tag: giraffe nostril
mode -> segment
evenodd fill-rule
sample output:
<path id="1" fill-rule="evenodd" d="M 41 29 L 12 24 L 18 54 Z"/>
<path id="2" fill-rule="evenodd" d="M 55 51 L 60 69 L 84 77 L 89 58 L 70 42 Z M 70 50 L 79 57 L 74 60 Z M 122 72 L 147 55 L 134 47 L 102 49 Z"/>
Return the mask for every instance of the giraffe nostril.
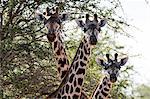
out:
<path id="1" fill-rule="evenodd" d="M 49 29 L 48 32 L 50 34 L 52 34 L 56 31 L 53 29 Z"/>
<path id="2" fill-rule="evenodd" d="M 113 83 L 117 81 L 117 78 L 115 74 L 111 74 L 110 77 L 110 81 Z"/>
<path id="3" fill-rule="evenodd" d="M 90 44 L 95 45 L 96 45 L 97 41 L 97 39 L 95 35 L 91 35 L 93 36 L 90 36 Z"/>
<path id="4" fill-rule="evenodd" d="M 47 36 L 48 40 L 52 42 L 55 40 L 56 36 L 54 33 L 50 34 L 52 33 L 48 33 Z"/>

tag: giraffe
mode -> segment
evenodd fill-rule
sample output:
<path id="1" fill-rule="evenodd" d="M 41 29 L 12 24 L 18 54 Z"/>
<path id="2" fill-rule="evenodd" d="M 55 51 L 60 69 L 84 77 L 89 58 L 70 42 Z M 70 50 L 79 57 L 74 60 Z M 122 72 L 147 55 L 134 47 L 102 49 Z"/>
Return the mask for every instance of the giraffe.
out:
<path id="1" fill-rule="evenodd" d="M 55 57 L 55 62 L 57 66 L 58 75 L 60 80 L 62 81 L 62 80 L 65 76 L 65 75 L 68 70 L 70 65 L 69 64 L 69 63 L 66 52 L 64 46 L 63 42 L 62 41 L 62 35 L 61 37 L 62 31 L 62 21 L 65 21 L 67 18 L 67 14 L 64 14 L 60 15 L 57 7 L 55 10 L 54 8 L 52 9 L 56 12 L 52 13 L 51 13 L 49 8 L 47 7 L 46 12 L 42 13 L 44 14 L 38 13 L 36 16 L 39 20 L 44 21 L 44 25 L 47 27 L 48 31 L 47 37 L 49 41 L 52 45 L 53 52 Z"/>
<path id="2" fill-rule="evenodd" d="M 92 49 L 95 44 L 96 46 L 97 40 L 97 36 L 100 31 L 101 31 L 101 27 L 103 27 L 105 25 L 106 21 L 102 20 L 99 22 L 98 23 L 97 14 L 94 14 L 94 20 L 89 20 L 89 16 L 90 15 L 86 14 L 86 20 L 85 24 L 82 20 L 76 20 L 78 26 L 84 29 L 84 33 L 86 34 L 83 38 L 83 39 L 80 44 L 77 50 L 76 54 L 70 67 L 68 72 L 67 73 L 65 77 L 56 91 L 55 91 L 48 96 L 47 98 L 49 99 L 53 98 L 52 99 L 58 98 L 58 99 L 62 98 L 63 99 L 69 98 L 67 99 L 77 99 L 81 98 L 81 94 L 82 88 L 84 77 L 86 70 L 86 66 L 89 60 L 90 55 L 91 53 L 91 49 Z"/>
<path id="3" fill-rule="evenodd" d="M 105 71 L 106 71 L 107 75 L 104 77 L 102 81 L 97 87 L 93 93 L 94 94 L 90 97 L 93 99 L 107 99 L 111 98 L 110 94 L 109 94 L 112 87 L 112 84 L 116 82 L 117 80 L 118 74 L 119 76 L 119 71 L 121 68 L 121 66 L 125 65 L 128 59 L 128 57 L 122 58 L 119 62 L 117 58 L 118 56 L 117 52 L 114 56 L 115 56 L 115 59 L 113 60 L 109 58 L 109 54 L 106 54 L 107 62 L 106 64 L 102 59 L 97 58 L 96 60 L 98 65 L 99 64 L 101 66 L 103 66 Z"/>
<path id="4" fill-rule="evenodd" d="M 42 21 L 43 20 L 45 22 L 45 26 L 48 28 L 48 32 L 47 37 L 50 43 L 52 43 L 52 46 L 55 57 L 59 77 L 61 81 L 62 81 L 65 76 L 65 75 L 69 68 L 70 67 L 66 52 L 63 44 L 61 34 L 62 34 L 61 21 L 65 21 L 67 17 L 66 18 L 66 14 L 63 14 L 61 17 L 59 14 L 58 8 L 56 8 L 56 12 L 52 14 L 51 12 L 50 14 L 50 10 L 47 6 L 46 10 L 47 11 L 43 13 L 45 14 L 38 13 L 36 16 L 38 19 Z M 85 93 L 85 91 L 84 93 L 82 90 L 81 95 L 84 99 L 87 98 L 87 97 Z M 46 17 L 44 16 L 48 16 L 52 17 L 48 19 L 44 18 L 46 19 L 42 20 L 44 19 L 40 19 Z M 54 7 L 53 10 L 55 10 Z M 46 94 L 45 92 L 44 94 Z"/>

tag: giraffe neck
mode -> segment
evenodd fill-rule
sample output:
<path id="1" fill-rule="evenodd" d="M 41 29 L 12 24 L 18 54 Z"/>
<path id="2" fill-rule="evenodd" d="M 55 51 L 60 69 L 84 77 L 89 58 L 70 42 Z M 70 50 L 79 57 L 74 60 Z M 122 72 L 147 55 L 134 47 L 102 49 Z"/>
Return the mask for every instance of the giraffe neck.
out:
<path id="1" fill-rule="evenodd" d="M 53 42 L 51 42 L 51 38 L 49 37 L 52 35 L 49 34 L 47 35 L 48 39 L 52 44 L 53 52 L 54 52 L 55 60 L 57 66 L 58 74 L 61 81 L 65 76 L 65 75 L 68 70 L 70 66 L 69 67 L 69 63 L 66 53 L 62 40 L 61 33 L 61 31 L 57 31 L 59 32 L 55 34 L 57 34 L 54 38 Z"/>
<path id="2" fill-rule="evenodd" d="M 61 81 L 62 81 L 66 74 L 70 66 L 69 63 L 66 53 L 62 40 L 62 38 L 60 34 L 62 33 L 60 32 L 58 32 L 56 37 L 52 43 L 53 53 L 54 51 L 55 59 L 56 63 L 59 77 Z M 85 93 L 86 92 L 81 92 L 81 98 L 84 99 L 88 99 L 88 98 Z"/>
<path id="3" fill-rule="evenodd" d="M 97 87 L 92 96 L 92 99 L 106 99 L 110 98 L 110 92 L 112 85 L 112 83 L 111 83 L 109 78 L 106 76 L 105 76 L 102 81 Z"/>
<path id="4" fill-rule="evenodd" d="M 89 59 L 91 51 L 91 46 L 88 41 L 84 38 L 80 44 L 77 51 L 73 61 L 69 70 L 66 76 L 63 80 L 61 84 L 57 90 L 53 93 L 49 95 L 49 98 L 64 98 L 68 97 L 75 99 L 79 99 L 81 95 L 82 88 L 84 76 L 85 75 L 86 65 Z"/>

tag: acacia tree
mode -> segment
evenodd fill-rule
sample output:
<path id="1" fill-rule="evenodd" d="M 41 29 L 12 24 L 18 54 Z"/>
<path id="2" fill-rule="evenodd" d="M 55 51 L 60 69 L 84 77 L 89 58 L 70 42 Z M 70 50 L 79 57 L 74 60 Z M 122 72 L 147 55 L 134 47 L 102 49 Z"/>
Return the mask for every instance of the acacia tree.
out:
<path id="1" fill-rule="evenodd" d="M 136 91 L 135 89 L 137 96 L 136 94 L 136 99 L 149 99 L 150 95 L 149 90 L 150 92 L 150 86 L 144 85 L 143 84 L 138 86 L 137 85 Z"/>
<path id="2" fill-rule="evenodd" d="M 85 79 L 84 89 L 87 94 L 91 95 L 94 88 L 97 84 L 102 76 L 99 72 L 102 68 L 97 66 L 95 61 L 95 57 L 99 55 L 103 55 L 107 53 L 116 52 L 120 52 L 124 47 L 120 45 L 113 39 L 113 35 L 120 33 L 125 34 L 123 27 L 129 26 L 122 17 L 117 15 L 116 11 L 121 8 L 119 1 L 111 0 L 106 1 L 104 0 L 67 0 L 64 2 L 59 2 L 52 0 L 6 0 L 1 3 L 0 7 L 1 11 L 0 14 L 1 18 L 0 22 L 1 22 L 0 29 L 1 39 L 1 47 L 0 60 L 1 58 L 0 77 L 1 75 L 0 81 L 1 85 L 0 86 L 0 98 L 14 97 L 12 98 L 32 97 L 32 98 L 39 95 L 43 93 L 49 93 L 55 90 L 59 86 L 60 82 L 57 77 L 56 71 L 56 67 L 54 61 L 51 46 L 46 38 L 46 31 L 43 24 L 34 18 L 34 14 L 35 10 L 40 8 L 41 11 L 47 7 L 59 6 L 62 12 L 66 12 L 70 14 L 70 18 L 67 24 L 76 18 L 81 17 L 88 13 L 92 15 L 97 12 L 99 18 L 103 18 L 107 20 L 107 26 L 105 30 L 101 33 L 101 39 L 94 50 L 90 60 L 89 65 Z M 70 29 L 66 25 L 64 32 L 65 33 L 64 38 L 68 37 L 64 41 L 67 49 L 68 57 L 71 63 L 76 51 L 83 33 L 78 31 L 79 38 L 75 38 L 78 29 L 76 26 Z M 129 77 L 124 77 L 115 85 L 114 85 L 112 93 L 113 97 L 127 98 L 128 96 L 123 90 L 128 87 L 130 83 Z M 124 70 L 122 74 L 128 74 L 128 70 L 132 70 L 132 66 L 127 66 L 126 70 Z M 109 7 L 105 5 L 107 3 Z"/>

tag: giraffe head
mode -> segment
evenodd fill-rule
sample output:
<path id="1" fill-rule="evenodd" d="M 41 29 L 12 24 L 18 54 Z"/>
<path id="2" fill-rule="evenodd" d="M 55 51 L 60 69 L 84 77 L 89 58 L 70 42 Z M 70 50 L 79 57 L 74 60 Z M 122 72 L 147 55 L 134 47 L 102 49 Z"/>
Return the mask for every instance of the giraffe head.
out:
<path id="1" fill-rule="evenodd" d="M 113 83 L 117 81 L 117 78 L 119 74 L 119 70 L 121 69 L 121 66 L 125 65 L 128 59 L 128 57 L 122 58 L 119 62 L 117 58 L 118 56 L 117 52 L 114 56 L 114 59 L 110 59 L 109 56 L 109 54 L 106 54 L 107 62 L 104 62 L 103 59 L 101 59 L 97 58 L 96 60 L 99 65 L 103 66 L 106 72 L 109 76 L 111 82 Z"/>
<path id="2" fill-rule="evenodd" d="M 94 14 L 94 19 L 92 20 L 89 19 L 89 14 L 86 14 L 86 19 L 85 23 L 81 20 L 76 20 L 77 23 L 79 27 L 81 27 L 84 31 L 85 34 L 87 34 L 87 38 L 89 41 L 91 45 L 96 45 L 97 41 L 97 37 L 99 32 L 101 31 L 101 27 L 103 27 L 106 23 L 106 21 L 104 20 L 100 20 L 100 21 L 99 23 L 97 14 Z"/>
<path id="3" fill-rule="evenodd" d="M 60 16 L 59 11 L 59 10 L 57 7 L 56 9 L 52 8 L 53 12 L 53 14 L 47 6 L 46 10 L 47 11 L 43 13 L 37 12 L 36 13 L 36 18 L 41 21 L 43 21 L 45 26 L 47 27 L 48 31 L 48 38 L 52 43 L 60 30 L 61 32 L 61 25 L 63 20 L 64 22 L 67 18 L 67 14 L 61 14 Z"/>

